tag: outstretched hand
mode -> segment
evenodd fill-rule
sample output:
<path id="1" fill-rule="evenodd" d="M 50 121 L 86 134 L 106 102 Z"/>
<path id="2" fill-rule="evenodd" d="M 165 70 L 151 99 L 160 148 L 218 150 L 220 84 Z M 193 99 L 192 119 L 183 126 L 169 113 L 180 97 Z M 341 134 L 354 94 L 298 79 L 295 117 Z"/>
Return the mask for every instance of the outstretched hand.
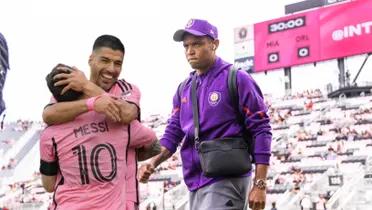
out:
<path id="1" fill-rule="evenodd" d="M 139 182 L 143 183 L 147 183 L 152 173 L 154 173 L 155 169 L 154 168 L 151 164 L 147 163 L 145 164 L 144 164 L 140 167 L 138 171 L 138 175 L 137 177 Z"/>

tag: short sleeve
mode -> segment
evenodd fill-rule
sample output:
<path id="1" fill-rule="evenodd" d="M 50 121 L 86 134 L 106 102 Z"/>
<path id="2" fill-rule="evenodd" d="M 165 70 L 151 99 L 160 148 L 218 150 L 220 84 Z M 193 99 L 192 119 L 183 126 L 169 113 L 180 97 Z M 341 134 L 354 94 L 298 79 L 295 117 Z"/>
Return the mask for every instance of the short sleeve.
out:
<path id="1" fill-rule="evenodd" d="M 58 169 L 58 162 L 53 144 L 55 143 L 53 138 L 52 138 L 47 135 L 48 131 L 47 132 L 47 127 L 42 133 L 40 137 L 40 173 L 44 175 L 52 176 L 53 175 L 57 175 Z"/>
<path id="2" fill-rule="evenodd" d="M 140 123 L 140 122 L 136 120 L 132 122 L 131 123 L 129 128 L 130 130 L 130 142 L 129 146 L 132 148 L 137 148 L 142 147 L 142 146 L 151 144 L 157 140 L 157 138 L 155 132 L 151 129 Z"/>
<path id="3" fill-rule="evenodd" d="M 130 92 L 124 99 L 127 101 L 135 104 L 139 107 L 140 107 L 140 101 L 141 95 L 140 91 L 138 87 L 134 85 L 130 85 L 132 86 L 132 90 Z"/>

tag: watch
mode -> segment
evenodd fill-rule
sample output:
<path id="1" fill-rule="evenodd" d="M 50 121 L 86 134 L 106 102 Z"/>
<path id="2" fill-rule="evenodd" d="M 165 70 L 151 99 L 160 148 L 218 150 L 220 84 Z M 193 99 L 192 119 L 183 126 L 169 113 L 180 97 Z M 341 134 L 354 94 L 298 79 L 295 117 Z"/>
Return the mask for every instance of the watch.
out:
<path id="1" fill-rule="evenodd" d="M 261 190 L 266 190 L 266 188 L 267 184 L 265 179 L 255 179 L 253 185 L 254 183 L 254 186 Z"/>

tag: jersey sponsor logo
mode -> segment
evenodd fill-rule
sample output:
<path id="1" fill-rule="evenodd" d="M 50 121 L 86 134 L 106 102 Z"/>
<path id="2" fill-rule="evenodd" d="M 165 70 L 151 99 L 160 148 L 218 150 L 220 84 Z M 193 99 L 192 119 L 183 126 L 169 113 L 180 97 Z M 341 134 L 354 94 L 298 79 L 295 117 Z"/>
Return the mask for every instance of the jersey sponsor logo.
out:
<path id="1" fill-rule="evenodd" d="M 215 106 L 220 102 L 221 98 L 221 93 L 216 91 L 214 91 L 210 93 L 208 99 L 208 101 L 211 106 Z"/>
<path id="2" fill-rule="evenodd" d="M 124 100 L 128 99 L 129 96 L 131 96 L 132 92 L 131 90 L 127 90 L 129 91 L 125 91 L 121 93 L 121 99 L 125 99 Z"/>
<path id="3" fill-rule="evenodd" d="M 121 80 L 117 81 L 117 83 L 118 86 L 121 90 L 120 99 L 126 100 L 130 95 L 131 97 L 133 87 L 132 86 L 129 82 L 128 84 L 125 80 Z"/>

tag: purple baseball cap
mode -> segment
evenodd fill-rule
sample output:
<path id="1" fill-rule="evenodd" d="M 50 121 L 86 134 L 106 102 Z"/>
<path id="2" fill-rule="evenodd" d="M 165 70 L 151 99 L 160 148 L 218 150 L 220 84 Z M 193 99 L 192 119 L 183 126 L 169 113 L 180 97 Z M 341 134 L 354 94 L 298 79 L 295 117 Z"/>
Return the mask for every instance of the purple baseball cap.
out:
<path id="1" fill-rule="evenodd" d="M 218 39 L 218 33 L 217 28 L 208 22 L 209 21 L 198 19 L 190 19 L 186 26 L 185 25 L 185 29 L 181 29 L 176 31 L 173 36 L 174 41 L 178 42 L 183 41 L 184 35 L 187 33 L 191 34 L 195 36 L 208 36 L 213 39 Z"/>

